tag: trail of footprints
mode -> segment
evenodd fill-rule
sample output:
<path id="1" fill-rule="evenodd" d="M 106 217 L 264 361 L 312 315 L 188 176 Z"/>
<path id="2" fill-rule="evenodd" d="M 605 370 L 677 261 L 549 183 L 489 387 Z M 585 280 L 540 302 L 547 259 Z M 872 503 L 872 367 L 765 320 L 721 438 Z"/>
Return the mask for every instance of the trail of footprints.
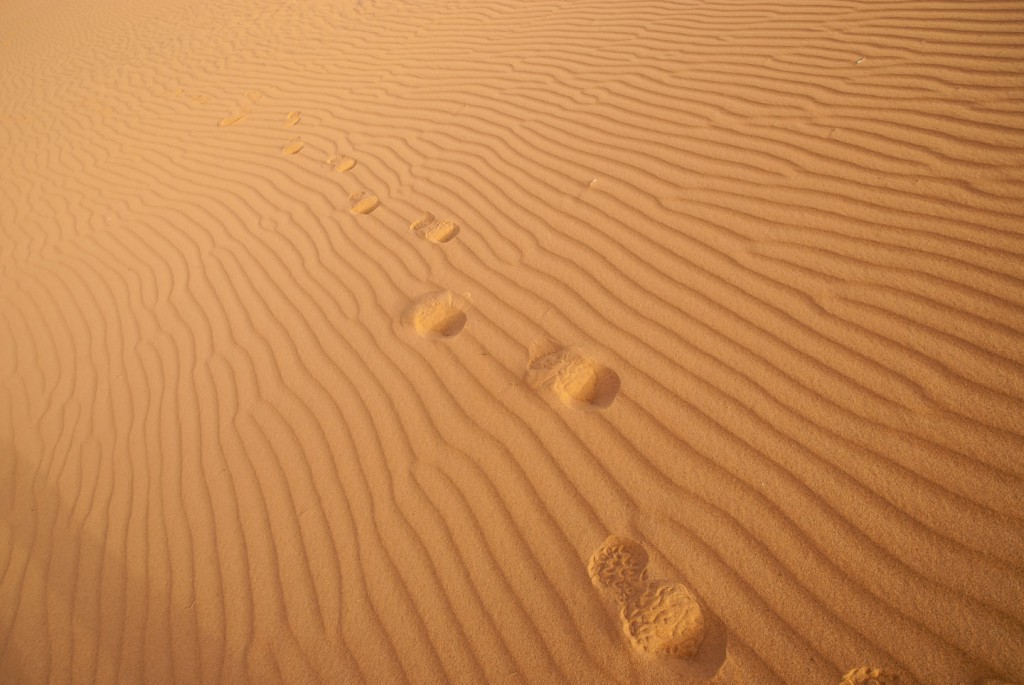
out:
<path id="1" fill-rule="evenodd" d="M 614 371 L 592 360 L 581 351 L 546 340 L 531 347 L 525 376 L 526 384 L 534 390 L 548 390 L 567 407 L 583 411 L 606 409 L 612 404 L 619 390 L 619 377 Z M 426 293 L 413 302 L 404 315 L 405 322 L 421 337 L 432 339 L 452 338 L 462 331 L 467 321 L 467 298 L 448 291 Z M 409 229 L 416 237 L 438 245 L 448 243 L 457 237 L 461 229 L 455 221 L 439 218 L 429 212 L 425 212 L 409 223 Z M 379 198 L 367 190 L 358 190 L 348 196 L 349 211 L 356 215 L 369 215 L 381 206 Z M 243 120 L 263 95 L 258 90 L 246 94 L 247 101 L 240 111 L 220 121 L 218 125 L 222 127 L 231 126 Z M 330 169 L 337 173 L 347 173 L 357 166 L 356 159 L 342 154 L 335 154 L 326 160 Z M 294 136 L 281 146 L 281 154 L 288 156 L 298 155 L 306 146 L 301 136 Z M 283 127 L 292 130 L 302 122 L 302 111 L 288 112 Z"/>
<path id="2" fill-rule="evenodd" d="M 685 584 L 673 581 L 650 580 L 647 576 L 648 555 L 640 544 L 628 538 L 612 535 L 592 554 L 588 564 L 589 575 L 594 586 L 617 601 L 622 630 L 636 651 L 651 655 L 689 659 L 698 653 L 705 638 L 705 618 L 697 598 Z M 580 350 L 562 345 L 552 340 L 543 340 L 530 346 L 524 381 L 531 389 L 549 391 L 568 408 L 583 411 L 603 410 L 611 406 L 619 390 L 620 379 L 615 371 L 599 363 Z M 424 294 L 412 302 L 403 315 L 403 323 L 425 339 L 444 340 L 457 336 L 467 324 L 468 297 L 442 290 Z M 425 212 L 409 224 L 409 230 L 418 238 L 440 245 L 451 241 L 461 232 L 458 223 Z M 848 671 L 838 685 L 900 685 L 898 673 L 865 666 Z M 362 189 L 348 195 L 349 210 L 356 215 L 368 215 L 380 207 L 379 197 Z M 219 127 L 230 127 L 243 120 L 263 95 L 258 90 L 246 94 L 247 103 L 237 112 L 217 122 Z M 333 173 L 347 173 L 357 166 L 357 160 L 342 154 L 337 154 L 325 160 Z M 306 145 L 299 135 L 282 145 L 281 154 L 289 156 L 300 154 Z M 284 128 L 291 129 L 301 124 L 301 111 L 292 111 L 286 116 Z"/>

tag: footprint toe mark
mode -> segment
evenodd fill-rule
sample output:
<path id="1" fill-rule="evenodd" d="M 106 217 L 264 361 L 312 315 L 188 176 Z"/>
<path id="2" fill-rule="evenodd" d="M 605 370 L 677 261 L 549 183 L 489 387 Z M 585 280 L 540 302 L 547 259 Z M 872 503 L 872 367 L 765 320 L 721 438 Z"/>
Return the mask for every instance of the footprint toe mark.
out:
<path id="1" fill-rule="evenodd" d="M 592 582 L 596 587 L 614 593 L 619 601 L 624 601 L 627 596 L 636 592 L 643 584 L 649 556 L 640 544 L 627 538 L 611 535 L 593 554 L 588 564 L 588 572 Z"/>

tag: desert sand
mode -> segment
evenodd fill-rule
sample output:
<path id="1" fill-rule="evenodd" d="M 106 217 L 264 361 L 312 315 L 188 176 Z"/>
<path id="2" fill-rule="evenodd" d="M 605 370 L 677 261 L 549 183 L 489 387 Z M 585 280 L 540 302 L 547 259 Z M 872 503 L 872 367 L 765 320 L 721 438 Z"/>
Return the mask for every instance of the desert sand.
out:
<path id="1" fill-rule="evenodd" d="M 1018 0 L 402 0 L 4 0 L 0 23 L 0 683 L 667 683 L 732 685 L 953 685 L 1024 681 L 1024 5 Z"/>

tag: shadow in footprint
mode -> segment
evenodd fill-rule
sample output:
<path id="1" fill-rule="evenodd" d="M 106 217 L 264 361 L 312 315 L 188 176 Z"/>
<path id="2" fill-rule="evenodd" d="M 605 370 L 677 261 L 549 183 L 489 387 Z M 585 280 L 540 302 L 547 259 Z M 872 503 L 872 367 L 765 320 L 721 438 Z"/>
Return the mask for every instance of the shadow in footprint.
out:
<path id="1" fill-rule="evenodd" d="M 544 341 L 531 346 L 525 381 L 533 389 L 548 388 L 568 407 L 583 411 L 603 410 L 611 406 L 619 390 L 620 384 L 619 376 L 613 370 L 598 363 L 576 349 L 563 347 L 552 341 Z"/>

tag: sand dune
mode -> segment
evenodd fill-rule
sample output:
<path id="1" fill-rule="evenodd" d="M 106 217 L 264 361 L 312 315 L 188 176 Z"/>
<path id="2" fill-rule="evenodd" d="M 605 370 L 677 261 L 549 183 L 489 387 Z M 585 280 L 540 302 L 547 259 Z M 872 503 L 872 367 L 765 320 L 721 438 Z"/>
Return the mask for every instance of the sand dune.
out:
<path id="1" fill-rule="evenodd" d="M 1024 682 L 1024 7 L 1014 0 L 857 2 L 339 0 L 157 3 L 147 0 L 9 1 L 0 6 L 0 542 L 0 683 L 632 683 L 799 684 Z"/>

